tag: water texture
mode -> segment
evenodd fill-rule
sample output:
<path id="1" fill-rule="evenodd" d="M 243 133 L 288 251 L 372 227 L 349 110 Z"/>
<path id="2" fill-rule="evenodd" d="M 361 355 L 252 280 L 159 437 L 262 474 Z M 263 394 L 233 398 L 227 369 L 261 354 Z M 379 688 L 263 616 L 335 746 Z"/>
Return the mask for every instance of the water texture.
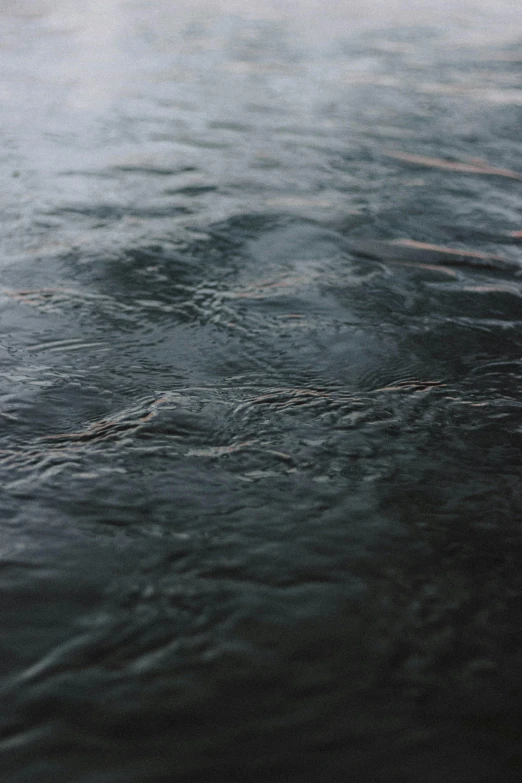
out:
<path id="1" fill-rule="evenodd" d="M 522 16 L 515 2 L 391 2 L 91 0 L 6 0 L 0 4 L 0 363 L 0 780 L 4 783 L 316 783 L 352 780 L 358 783 L 510 783 L 522 774 L 521 672 L 522 352 Z"/>

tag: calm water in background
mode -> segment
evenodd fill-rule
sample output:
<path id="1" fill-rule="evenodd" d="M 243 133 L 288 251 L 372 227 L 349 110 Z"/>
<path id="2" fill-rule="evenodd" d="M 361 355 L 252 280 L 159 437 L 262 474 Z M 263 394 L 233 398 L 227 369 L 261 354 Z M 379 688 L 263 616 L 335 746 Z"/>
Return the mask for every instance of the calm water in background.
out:
<path id="1" fill-rule="evenodd" d="M 0 492 L 0 780 L 11 783 L 316 782 L 345 780 L 404 783 L 515 781 L 521 772 L 520 600 L 522 417 L 522 280 L 521 229 L 522 14 L 516 2 L 393 2 L 84 0 L 0 2 L 1 487 Z M 410 239 L 498 257 L 455 257 L 360 244 L 362 240 Z"/>

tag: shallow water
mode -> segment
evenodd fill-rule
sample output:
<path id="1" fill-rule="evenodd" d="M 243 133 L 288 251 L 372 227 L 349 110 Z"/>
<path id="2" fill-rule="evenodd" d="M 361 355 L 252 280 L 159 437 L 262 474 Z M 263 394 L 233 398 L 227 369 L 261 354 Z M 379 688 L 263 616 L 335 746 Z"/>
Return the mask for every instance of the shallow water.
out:
<path id="1" fill-rule="evenodd" d="M 0 5 L 1 141 L 0 512 L 0 671 L 0 780 L 12 783 L 136 783 L 246 781 L 496 782 L 517 780 L 522 766 L 520 708 L 522 269 L 521 66 L 522 17 L 516 3 L 376 2 L 184 2 L 7 0 Z"/>

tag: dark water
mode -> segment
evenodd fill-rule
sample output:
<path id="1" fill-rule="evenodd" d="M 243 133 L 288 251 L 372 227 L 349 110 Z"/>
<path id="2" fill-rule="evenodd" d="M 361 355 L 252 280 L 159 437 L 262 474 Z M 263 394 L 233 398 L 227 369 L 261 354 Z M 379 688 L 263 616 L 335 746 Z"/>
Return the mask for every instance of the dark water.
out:
<path id="1" fill-rule="evenodd" d="M 0 780 L 12 783 L 322 782 L 343 780 L 404 783 L 516 781 L 522 771 L 521 678 L 522 255 L 521 68 L 522 18 L 518 4 L 390 2 L 172 2 L 4 0 L 0 6 L 1 333 Z M 437 246 L 399 245 L 405 239 Z"/>

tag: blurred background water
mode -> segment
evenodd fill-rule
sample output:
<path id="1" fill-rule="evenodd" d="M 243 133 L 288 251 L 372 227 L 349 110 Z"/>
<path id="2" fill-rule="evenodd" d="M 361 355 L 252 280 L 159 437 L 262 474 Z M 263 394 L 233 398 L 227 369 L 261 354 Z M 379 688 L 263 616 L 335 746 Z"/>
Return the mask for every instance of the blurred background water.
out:
<path id="1" fill-rule="evenodd" d="M 11 783 L 316 782 L 345 780 L 404 783 L 516 781 L 522 770 L 520 705 L 522 381 L 521 13 L 518 2 L 390 0 L 192 0 L 1 0 L 0 5 L 0 285 L 0 520 L 0 780 Z"/>

